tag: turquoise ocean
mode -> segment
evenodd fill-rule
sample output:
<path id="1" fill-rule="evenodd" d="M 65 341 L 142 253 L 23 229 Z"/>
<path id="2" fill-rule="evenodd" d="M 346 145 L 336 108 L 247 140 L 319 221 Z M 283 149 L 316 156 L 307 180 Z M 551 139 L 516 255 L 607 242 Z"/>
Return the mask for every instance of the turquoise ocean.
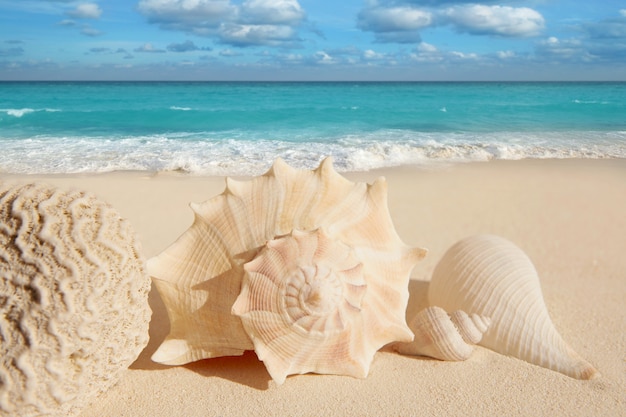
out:
<path id="1" fill-rule="evenodd" d="M 498 159 L 555 158 L 626 158 L 626 83 L 306 83 L 98 82 L 0 82 L 0 172 L 41 174 L 60 173 L 91 173 L 121 170 L 163 171 L 182 171 L 203 175 L 257 175 L 267 170 L 275 158 L 280 157 L 298 168 L 314 168 L 324 156 L 333 156 L 338 171 L 359 171 L 403 165 L 428 167 L 442 164 Z"/>

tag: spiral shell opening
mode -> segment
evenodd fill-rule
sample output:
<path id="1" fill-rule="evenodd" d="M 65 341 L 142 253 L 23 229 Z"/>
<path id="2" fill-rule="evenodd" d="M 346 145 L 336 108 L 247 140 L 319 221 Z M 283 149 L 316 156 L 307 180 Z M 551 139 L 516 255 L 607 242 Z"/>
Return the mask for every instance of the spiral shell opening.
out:
<path id="1" fill-rule="evenodd" d="M 458 310 L 449 314 L 442 308 L 435 306 L 431 306 L 420 311 L 410 320 L 409 325 L 415 336 L 414 340 L 409 343 L 397 343 L 393 346 L 400 354 L 426 356 L 447 361 L 462 361 L 468 359 L 474 350 L 474 345 L 479 342 L 491 323 L 489 318 L 474 314 L 469 315 L 463 311 Z"/>
<path id="2" fill-rule="evenodd" d="M 245 328 L 255 345 L 255 349 L 275 381 L 282 382 L 290 373 L 325 372 L 323 361 L 350 337 L 352 332 L 361 331 L 355 324 L 364 325 L 358 317 L 367 288 L 363 274 L 362 264 L 356 257 L 353 250 L 343 243 L 331 239 L 321 230 L 307 232 L 295 230 L 289 235 L 270 241 L 254 260 L 244 265 L 245 272 L 242 290 L 233 307 L 233 313 L 241 317 Z M 360 369 L 345 369 L 341 372 L 363 377 L 366 372 L 361 365 Z M 345 351 L 343 356 L 333 358 L 339 362 L 351 362 L 349 351 Z"/>

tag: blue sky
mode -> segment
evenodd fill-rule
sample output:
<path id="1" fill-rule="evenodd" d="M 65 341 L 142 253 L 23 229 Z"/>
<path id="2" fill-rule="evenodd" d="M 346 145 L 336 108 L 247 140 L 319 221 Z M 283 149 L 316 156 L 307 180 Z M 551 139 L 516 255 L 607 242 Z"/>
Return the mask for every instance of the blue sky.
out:
<path id="1" fill-rule="evenodd" d="M 401 0 L 0 0 L 0 80 L 452 80 L 626 80 L 626 2 L 614 0 L 531 0 L 525 1 Z"/>

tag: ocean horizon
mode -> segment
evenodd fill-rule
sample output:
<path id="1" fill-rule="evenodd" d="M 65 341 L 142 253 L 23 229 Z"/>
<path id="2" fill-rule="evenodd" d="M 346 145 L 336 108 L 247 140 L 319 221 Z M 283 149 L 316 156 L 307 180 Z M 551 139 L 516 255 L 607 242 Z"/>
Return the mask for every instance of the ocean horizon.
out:
<path id="1" fill-rule="evenodd" d="M 426 167 L 444 164 L 501 159 L 508 160 L 547 158 L 626 158 L 626 82 L 311 82 L 47 81 L 13 82 L 3 81 L 0 88 L 0 173 L 49 174 L 94 173 L 126 170 L 158 172 L 163 171 L 181 171 L 199 175 L 257 175 L 265 171 L 278 156 L 297 168 L 314 168 L 324 157 L 333 156 L 338 171 L 360 171 L 404 165 Z"/>

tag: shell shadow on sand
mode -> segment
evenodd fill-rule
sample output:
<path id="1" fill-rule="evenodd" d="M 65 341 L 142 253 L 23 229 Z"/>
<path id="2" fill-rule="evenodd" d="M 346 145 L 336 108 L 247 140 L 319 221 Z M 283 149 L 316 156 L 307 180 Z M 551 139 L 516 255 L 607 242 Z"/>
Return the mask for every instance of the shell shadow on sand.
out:
<path id="1" fill-rule="evenodd" d="M 256 390 L 264 391 L 270 388 L 272 379 L 262 362 L 258 358 L 254 351 L 247 351 L 241 356 L 227 356 L 202 360 L 183 365 L 187 369 L 208 378 L 218 378 L 230 381 L 234 383 L 244 385 Z M 152 361 L 151 357 L 169 332 L 169 325 L 166 308 L 157 291 L 153 286 L 149 298 L 150 306 L 153 313 L 150 325 L 150 340 L 147 346 L 141 353 L 136 361 L 132 364 L 131 369 L 154 370 L 166 369 L 170 367 Z M 409 294 L 409 299 L 407 307 L 407 317 L 411 317 L 428 306 L 428 299 L 427 299 L 429 282 L 411 279 L 408 284 Z M 434 360 L 427 357 L 414 357 L 418 360 Z M 383 347 L 381 351 L 392 351 L 391 347 Z"/>

